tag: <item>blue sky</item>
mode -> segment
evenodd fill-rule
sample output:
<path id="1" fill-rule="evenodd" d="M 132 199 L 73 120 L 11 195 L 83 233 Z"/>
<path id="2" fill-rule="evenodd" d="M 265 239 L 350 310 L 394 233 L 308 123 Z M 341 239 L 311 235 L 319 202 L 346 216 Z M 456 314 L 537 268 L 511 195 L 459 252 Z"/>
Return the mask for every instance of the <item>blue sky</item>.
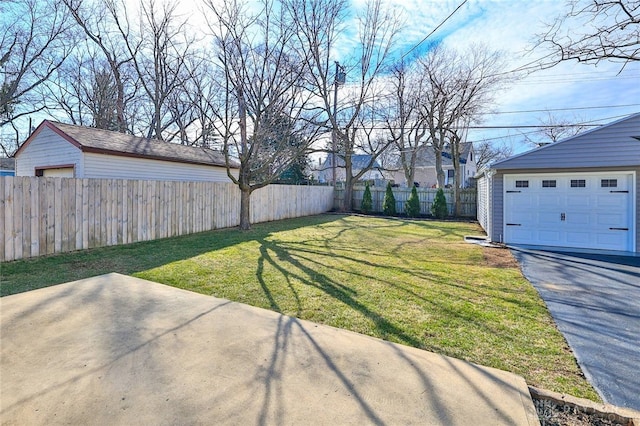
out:
<path id="1" fill-rule="evenodd" d="M 535 72 L 512 84 L 497 96 L 494 110 L 500 113 L 486 115 L 483 124 L 487 126 L 517 126 L 538 125 L 550 115 L 572 122 L 606 123 L 636 112 L 640 112 L 640 63 L 631 63 L 621 72 L 621 64 L 602 61 L 597 66 L 575 63 L 564 63 L 549 69 Z M 463 49 L 471 43 L 483 43 L 492 49 L 504 51 L 508 58 L 508 71 L 536 61 L 544 56 L 547 52 L 540 50 L 531 51 L 537 34 L 543 31 L 546 23 L 552 22 L 565 8 L 564 2 L 553 0 L 534 1 L 516 0 L 471 0 L 466 3 L 437 31 L 427 40 L 441 42 L 453 48 Z M 387 0 L 388 4 L 404 9 L 409 17 L 404 30 L 403 40 L 407 50 L 417 43 L 459 6 L 462 0 L 449 1 Z M 473 141 L 488 138 L 512 146 L 515 153 L 531 149 L 533 145 L 526 143 L 524 134 L 535 140 L 542 137 L 530 133 L 530 129 L 514 129 L 472 130 L 468 136 Z M 516 111 L 533 111 L 520 113 Z"/>
<path id="2" fill-rule="evenodd" d="M 486 139 L 512 147 L 515 154 L 535 147 L 524 140 L 527 136 L 534 141 L 544 139 L 528 129 L 516 126 L 535 126 L 552 116 L 565 121 L 604 124 L 633 113 L 640 112 L 640 62 L 628 64 L 621 73 L 621 64 L 602 61 L 597 66 L 574 63 L 564 63 L 550 69 L 535 72 L 512 84 L 497 95 L 493 109 L 497 113 L 485 114 L 482 126 L 514 126 L 510 128 L 471 130 L 468 137 L 472 142 Z M 535 62 L 545 55 L 545 51 L 531 51 L 536 34 L 544 31 L 545 23 L 549 23 L 565 9 L 564 2 L 559 0 L 468 0 L 446 23 L 415 50 L 420 51 L 426 49 L 429 43 L 439 42 L 453 48 L 463 50 L 473 43 L 481 43 L 492 49 L 504 51 L 508 60 L 507 71 Z M 411 49 L 440 24 L 461 4 L 463 0 L 383 0 L 385 5 L 393 8 L 406 18 L 396 56 L 400 56 Z M 196 0 L 181 0 L 178 9 L 185 17 L 194 11 L 189 20 L 193 28 L 204 28 L 201 2 Z M 342 60 L 339 55 L 351 51 L 350 41 L 346 36 L 335 59 Z M 351 0 L 355 8 L 361 7 L 367 0 Z M 127 0 L 131 10 L 135 10 L 139 0 Z M 346 27 L 357 28 L 356 22 Z"/>

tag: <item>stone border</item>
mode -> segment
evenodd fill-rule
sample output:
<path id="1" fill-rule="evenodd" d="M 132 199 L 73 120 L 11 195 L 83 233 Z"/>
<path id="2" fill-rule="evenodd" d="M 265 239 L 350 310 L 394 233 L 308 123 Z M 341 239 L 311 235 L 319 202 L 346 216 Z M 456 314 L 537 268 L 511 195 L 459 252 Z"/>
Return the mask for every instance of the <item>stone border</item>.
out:
<path id="1" fill-rule="evenodd" d="M 534 387 L 528 386 L 532 398 L 550 401 L 561 406 L 567 406 L 601 418 L 606 419 L 629 426 L 640 426 L 640 412 L 635 410 L 604 403 L 597 403 L 593 401 Z"/>

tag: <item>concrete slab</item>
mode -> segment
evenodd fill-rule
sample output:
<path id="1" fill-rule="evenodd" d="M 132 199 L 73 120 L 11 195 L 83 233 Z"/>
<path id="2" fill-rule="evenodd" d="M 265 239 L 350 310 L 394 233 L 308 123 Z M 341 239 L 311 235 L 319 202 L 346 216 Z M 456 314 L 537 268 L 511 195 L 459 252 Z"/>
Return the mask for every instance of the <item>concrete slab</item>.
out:
<path id="1" fill-rule="evenodd" d="M 326 424 L 532 425 L 539 423 L 524 380 L 519 376 L 350 332 L 285 316 L 276 313 L 117 274 L 111 274 L 1 298 L 0 416 L 2 424 Z"/>

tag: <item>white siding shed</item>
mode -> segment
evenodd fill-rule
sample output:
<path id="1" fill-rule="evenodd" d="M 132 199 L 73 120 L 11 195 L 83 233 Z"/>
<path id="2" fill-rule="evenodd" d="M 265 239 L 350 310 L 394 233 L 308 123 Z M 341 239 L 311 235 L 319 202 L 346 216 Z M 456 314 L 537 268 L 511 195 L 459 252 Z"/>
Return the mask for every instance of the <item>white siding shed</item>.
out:
<path id="1" fill-rule="evenodd" d="M 197 147 L 186 146 L 98 129 L 52 122 L 45 120 L 18 150 L 16 156 L 16 176 L 61 176 L 81 178 L 139 179 L 144 180 L 210 181 L 229 182 L 224 156 L 218 151 Z M 238 168 L 234 163 L 231 168 Z"/>

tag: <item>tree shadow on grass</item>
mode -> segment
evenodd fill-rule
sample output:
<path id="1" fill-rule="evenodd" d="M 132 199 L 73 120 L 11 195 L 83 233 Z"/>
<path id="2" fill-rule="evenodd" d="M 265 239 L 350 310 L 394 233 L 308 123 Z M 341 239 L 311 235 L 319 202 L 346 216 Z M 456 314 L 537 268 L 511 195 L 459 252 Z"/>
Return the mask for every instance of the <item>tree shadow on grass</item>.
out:
<path id="1" fill-rule="evenodd" d="M 252 230 L 243 232 L 233 228 L 210 231 L 182 236 L 118 246 L 105 247 L 10 262 L 0 263 L 0 297 L 113 272 L 129 275 L 144 271 L 250 241 L 263 240 L 272 234 L 309 226 L 323 226 L 339 220 L 341 226 L 346 228 L 358 226 L 344 221 L 342 216 L 332 215 L 320 215 L 316 216 L 285 220 L 254 225 Z"/>
<path id="2" fill-rule="evenodd" d="M 296 310 L 299 316 L 303 309 L 300 299 L 291 283 L 294 279 L 304 285 L 314 287 L 330 297 L 343 303 L 362 314 L 374 324 L 379 334 L 383 336 L 392 336 L 399 341 L 415 347 L 422 347 L 422 342 L 407 333 L 390 320 L 366 305 L 357 299 L 357 292 L 349 286 L 339 282 L 327 275 L 306 265 L 291 255 L 287 248 L 276 242 L 264 239 L 259 241 L 261 245 L 259 265 L 267 263 L 280 272 L 285 279 L 296 300 Z M 274 300 L 270 290 L 261 275 L 264 266 L 259 266 L 257 273 L 262 288 L 270 302 L 280 312 L 278 305 Z M 275 258 L 268 253 L 275 253 Z M 283 266 L 284 262 L 290 266 Z"/>
<path id="3" fill-rule="evenodd" d="M 507 346 L 521 340 L 509 327 L 503 326 L 500 318 L 493 320 L 493 313 L 486 317 L 482 314 L 484 305 L 498 316 L 500 310 L 494 307 L 490 300 L 499 300 L 500 305 L 512 306 L 523 320 L 535 321 L 536 314 L 530 308 L 540 308 L 535 303 L 515 297 L 509 292 L 503 294 L 490 288 L 478 287 L 470 283 L 454 282 L 441 276 L 413 267 L 393 266 L 395 279 L 385 279 L 372 272 L 371 268 L 390 268 L 346 253 L 329 253 L 321 247 L 314 247 L 316 241 L 310 240 L 306 243 L 280 241 L 269 238 L 260 241 L 260 254 L 256 276 L 272 310 L 304 318 L 308 306 L 303 306 L 306 299 L 301 293 L 300 284 L 320 290 L 323 294 L 346 305 L 366 318 L 373 324 L 376 336 L 419 348 L 436 350 L 442 353 L 449 353 L 449 349 L 445 346 L 424 340 L 424 336 L 409 332 L 393 317 L 384 312 L 385 308 L 376 309 L 373 304 L 368 302 L 358 286 L 344 281 L 338 281 L 333 273 L 324 272 L 330 263 L 338 259 L 340 263 L 332 271 L 361 282 L 371 282 L 386 288 L 383 292 L 395 291 L 399 296 L 392 296 L 387 300 L 397 304 L 397 308 L 402 309 L 403 304 L 417 304 L 426 310 L 433 310 L 438 318 L 450 318 L 452 323 L 467 324 L 468 327 L 500 338 Z M 411 276 L 432 285 L 442 297 L 430 297 L 428 289 L 402 281 L 402 276 Z M 283 310 L 277 299 L 284 301 L 290 298 L 282 291 L 281 282 L 286 282 L 286 293 L 290 293 L 296 307 Z M 263 275 L 267 266 L 280 274 L 282 281 L 267 280 Z M 455 302 L 461 302 L 459 307 Z"/>

